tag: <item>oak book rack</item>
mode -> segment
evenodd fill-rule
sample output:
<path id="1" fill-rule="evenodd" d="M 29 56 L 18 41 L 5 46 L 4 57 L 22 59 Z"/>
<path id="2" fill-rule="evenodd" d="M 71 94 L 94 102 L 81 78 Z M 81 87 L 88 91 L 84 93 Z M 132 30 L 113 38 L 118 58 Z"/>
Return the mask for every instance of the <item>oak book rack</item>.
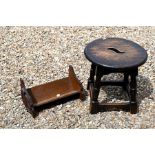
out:
<path id="1" fill-rule="evenodd" d="M 24 79 L 20 79 L 21 89 L 21 93 L 23 102 L 25 105 L 25 106 L 28 111 L 33 117 L 37 116 L 38 112 L 37 111 L 37 107 L 40 107 L 44 105 L 48 104 L 52 102 L 59 101 L 59 100 L 67 98 L 67 97 L 76 96 L 76 98 L 80 98 L 82 101 L 84 98 L 83 89 L 82 85 L 77 78 L 75 74 L 72 66 L 69 66 L 69 76 L 65 78 L 57 80 L 47 83 L 30 88 L 27 89 L 23 80 Z"/>

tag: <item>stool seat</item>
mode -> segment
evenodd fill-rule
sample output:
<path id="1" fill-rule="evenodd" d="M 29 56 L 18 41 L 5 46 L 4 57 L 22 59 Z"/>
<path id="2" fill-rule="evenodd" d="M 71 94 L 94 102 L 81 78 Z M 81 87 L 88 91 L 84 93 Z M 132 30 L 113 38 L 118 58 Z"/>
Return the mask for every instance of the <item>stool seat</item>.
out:
<path id="1" fill-rule="evenodd" d="M 87 45 L 84 51 L 86 58 L 93 63 L 109 69 L 121 69 L 125 70 L 126 69 L 130 69 L 135 68 L 145 63 L 147 59 L 147 53 L 145 49 L 136 43 L 135 43 L 132 41 L 121 38 L 111 38 L 103 39 L 101 38 L 94 41 L 93 41 Z"/>

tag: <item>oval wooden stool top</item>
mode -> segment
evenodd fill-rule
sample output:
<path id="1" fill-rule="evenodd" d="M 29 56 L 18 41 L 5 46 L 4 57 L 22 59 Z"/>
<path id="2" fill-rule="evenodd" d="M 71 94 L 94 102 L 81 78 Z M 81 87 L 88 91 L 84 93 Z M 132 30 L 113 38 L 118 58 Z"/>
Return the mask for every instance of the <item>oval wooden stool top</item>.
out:
<path id="1" fill-rule="evenodd" d="M 93 41 L 87 45 L 84 52 L 87 59 L 93 63 L 109 69 L 131 69 L 136 68 L 141 65 L 145 63 L 147 59 L 147 53 L 145 49 L 136 43 L 135 43 L 132 41 L 120 38 L 108 38 L 104 40 L 101 38 L 94 41 Z"/>

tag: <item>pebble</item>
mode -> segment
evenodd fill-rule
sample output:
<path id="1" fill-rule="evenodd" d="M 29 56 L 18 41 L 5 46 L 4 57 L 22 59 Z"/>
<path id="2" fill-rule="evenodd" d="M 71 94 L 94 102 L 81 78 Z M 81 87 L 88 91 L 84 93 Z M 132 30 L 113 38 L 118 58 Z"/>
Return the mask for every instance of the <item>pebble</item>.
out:
<path id="1" fill-rule="evenodd" d="M 0 128 L 79 128 L 155 128 L 155 58 L 155 40 L 154 36 L 155 32 L 155 27 L 1 27 L 0 32 L 0 73 L 0 91 Z M 85 101 L 81 102 L 79 99 L 65 103 L 65 104 L 41 111 L 38 116 L 34 120 L 32 117 L 26 110 L 25 106 L 24 106 L 20 96 L 20 86 L 19 79 L 23 78 L 27 87 L 31 87 L 68 76 L 68 66 L 73 65 L 76 74 L 86 90 L 87 82 L 91 63 L 84 57 L 84 47 L 90 42 L 100 37 L 104 38 L 111 37 L 117 37 L 129 39 L 138 43 L 148 50 L 148 60 L 144 65 L 139 68 L 139 75 L 137 79 L 138 91 L 137 98 L 139 103 L 139 113 L 134 115 L 127 112 L 120 111 L 100 112 L 92 116 L 89 112 L 89 101 L 90 99 L 88 95 Z M 98 99 L 108 102 L 114 102 L 123 100 L 127 100 L 127 98 L 120 88 L 112 87 L 107 87 L 102 89 Z M 112 74 L 104 77 L 104 79 L 109 80 L 122 79 L 122 74 Z M 58 98 L 61 94 L 57 94 Z"/>
<path id="2" fill-rule="evenodd" d="M 4 107 L 0 107 L 0 110 L 4 110 Z"/>

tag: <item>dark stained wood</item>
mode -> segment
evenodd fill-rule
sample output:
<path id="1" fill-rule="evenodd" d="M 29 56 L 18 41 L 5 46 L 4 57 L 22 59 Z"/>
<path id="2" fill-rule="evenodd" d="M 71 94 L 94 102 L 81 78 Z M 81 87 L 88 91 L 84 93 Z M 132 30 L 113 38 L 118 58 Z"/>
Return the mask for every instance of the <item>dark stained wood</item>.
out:
<path id="1" fill-rule="evenodd" d="M 21 94 L 23 102 L 28 112 L 34 117 L 35 117 L 37 113 L 36 112 L 33 106 L 33 103 L 32 98 L 25 86 L 24 82 L 21 78 L 20 80 L 21 90 Z"/>
<path id="2" fill-rule="evenodd" d="M 69 66 L 69 76 L 66 78 L 62 78 L 64 79 L 57 80 L 44 84 L 30 88 L 26 89 L 24 82 L 21 78 L 20 82 L 21 80 L 21 93 L 23 101 L 28 111 L 29 112 L 31 113 L 34 118 L 36 114 L 35 107 L 38 107 L 47 104 L 51 102 L 57 101 L 70 96 L 74 96 L 74 95 L 78 94 L 78 97 L 82 100 L 84 99 L 83 88 L 81 84 L 77 78 L 75 74 L 72 66 Z"/>
<path id="3" fill-rule="evenodd" d="M 130 95 L 130 104 L 131 102 L 130 112 L 133 114 L 137 113 L 138 109 L 136 98 L 137 90 L 137 83 L 136 79 L 137 73 L 139 71 L 135 71 L 131 73 L 131 80 L 129 86 L 130 84 L 130 93 L 129 91 Z"/>
<path id="4" fill-rule="evenodd" d="M 118 111 L 123 110 L 129 112 L 130 110 L 130 102 L 125 102 L 123 103 L 108 103 L 104 104 L 104 103 L 99 104 L 98 110 L 99 112 L 114 111 Z"/>
<path id="5" fill-rule="evenodd" d="M 94 79 L 96 68 L 96 66 L 92 63 L 90 71 L 90 76 L 88 80 L 87 89 L 88 90 L 89 89 L 89 85 L 90 83 L 94 83 Z"/>
<path id="6" fill-rule="evenodd" d="M 96 66 L 96 76 L 95 80 L 94 85 L 90 86 L 94 88 L 90 88 L 94 91 L 90 93 L 92 93 L 92 101 L 91 106 L 90 113 L 94 114 L 98 112 L 98 110 L 97 110 L 99 102 L 98 101 L 98 97 L 100 90 L 100 86 L 102 85 L 100 85 L 102 74 L 101 70 L 102 68 L 98 66 L 97 68 Z"/>
<path id="7" fill-rule="evenodd" d="M 146 62 L 147 58 L 147 55 L 146 50 L 136 43 L 133 42 L 125 39 L 119 38 L 109 38 L 104 40 L 102 39 L 98 39 L 92 42 L 87 45 L 84 52 L 87 59 L 92 63 L 90 73 L 90 78 L 89 76 L 87 88 L 89 90 L 90 94 L 90 112 L 91 114 L 95 114 L 100 111 L 104 111 L 108 109 L 117 109 L 119 108 L 124 109 L 131 112 L 131 114 L 134 114 L 138 112 L 138 105 L 136 100 L 137 88 L 136 78 L 138 74 L 138 67 Z M 101 85 L 102 86 L 108 86 L 106 85 L 117 86 L 122 86 L 123 89 L 127 92 L 129 99 L 130 102 L 127 104 L 113 104 L 107 105 L 109 104 L 101 105 L 98 101 L 98 97 Z M 105 81 L 101 80 L 102 76 L 106 75 L 111 73 L 123 73 L 124 77 L 123 81 Z"/>
<path id="8" fill-rule="evenodd" d="M 87 45 L 84 51 L 86 58 L 94 64 L 102 66 L 105 68 L 119 70 L 124 69 L 122 70 L 135 68 L 145 63 L 147 59 L 147 54 L 145 49 L 136 43 L 135 43 L 132 41 L 120 38 L 108 38 L 104 40 L 102 38 L 94 41 L 93 41 Z"/>

